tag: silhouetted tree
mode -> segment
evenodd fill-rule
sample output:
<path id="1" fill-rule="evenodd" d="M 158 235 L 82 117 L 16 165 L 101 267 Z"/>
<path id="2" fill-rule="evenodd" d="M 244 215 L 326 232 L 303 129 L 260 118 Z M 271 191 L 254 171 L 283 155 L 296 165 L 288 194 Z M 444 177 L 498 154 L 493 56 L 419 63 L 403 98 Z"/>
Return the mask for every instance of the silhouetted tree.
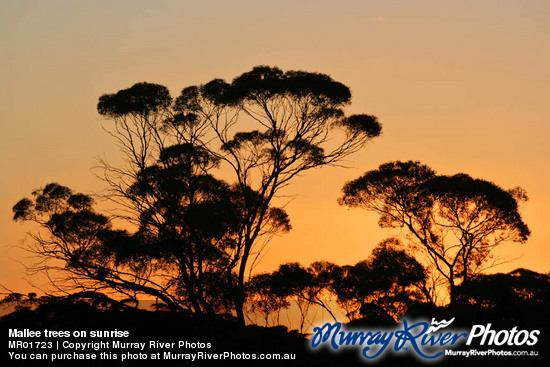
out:
<path id="1" fill-rule="evenodd" d="M 86 291 L 84 292 L 78 292 L 65 296 L 60 297 L 48 295 L 38 297 L 36 293 L 21 294 L 17 293 L 11 293 L 2 299 L 0 301 L 0 306 L 11 308 L 16 311 L 25 310 L 32 310 L 52 304 L 61 302 L 74 303 L 85 303 L 97 310 L 120 310 L 128 307 L 124 302 L 118 301 L 110 298 L 104 294 L 91 291 Z"/>
<path id="2" fill-rule="evenodd" d="M 82 194 L 73 194 L 71 190 L 55 183 L 49 184 L 33 193 L 34 199 L 23 199 L 14 206 L 14 219 L 29 220 L 40 224 L 46 231 L 40 235 L 34 235 L 33 251 L 42 258 L 34 271 L 48 271 L 58 287 L 68 290 L 98 290 L 106 288 L 123 294 L 136 301 L 138 292 L 160 299 L 174 310 L 184 309 L 199 313 L 230 312 L 235 277 L 231 255 L 240 222 L 240 195 L 233 188 L 209 175 L 190 175 L 185 165 L 173 164 L 160 167 L 155 165 L 141 171 L 136 182 L 127 192 L 137 199 L 146 198 L 149 207 L 141 213 L 138 230 L 133 233 L 113 229 L 107 217 L 94 211 L 92 198 Z M 275 211 L 276 215 L 268 214 L 269 225 L 283 228 L 288 222 L 283 212 Z"/>
<path id="3" fill-rule="evenodd" d="M 312 293 L 317 291 L 317 288 L 314 283 L 314 276 L 306 269 L 298 263 L 287 263 L 281 265 L 276 271 L 272 273 L 272 279 L 273 285 L 279 294 L 286 297 L 286 299 L 292 301 L 297 306 L 300 313 L 300 324 L 299 331 L 303 332 L 304 327 L 309 309 L 313 303 L 310 300 L 312 296 Z"/>
<path id="4" fill-rule="evenodd" d="M 264 273 L 253 276 L 247 284 L 248 293 L 254 310 L 259 310 L 267 322 L 270 313 L 279 313 L 282 308 L 290 307 L 290 301 L 296 305 L 300 313 L 300 322 L 299 331 L 303 332 L 309 310 L 314 305 L 322 307 L 336 319 L 327 303 L 326 297 L 331 295 L 332 284 L 339 278 L 339 266 L 326 262 L 315 262 L 309 268 L 305 268 L 300 264 L 295 262 L 280 265 L 278 269 L 270 273 Z"/>
<path id="5" fill-rule="evenodd" d="M 307 289 L 306 300 L 311 303 L 319 306 L 329 313 L 334 320 L 338 321 L 331 307 L 332 298 L 335 294 L 334 289 L 335 289 L 337 280 L 341 278 L 341 274 L 342 270 L 340 266 L 327 261 L 317 261 L 308 266 L 307 271 L 314 277 L 311 286 Z"/>
<path id="6" fill-rule="evenodd" d="M 14 219 L 32 221 L 41 225 L 45 232 L 32 235 L 35 240 L 30 250 L 39 255 L 39 261 L 32 270 L 37 271 L 46 271 L 54 284 L 66 291 L 83 290 L 99 290 L 106 288 L 125 294 L 131 298 L 135 297 L 134 292 L 141 292 L 158 298 L 174 309 L 178 309 L 180 304 L 177 297 L 151 277 L 152 270 L 161 265 L 149 256 L 138 256 L 142 251 L 144 241 L 131 235 L 124 231 L 113 230 L 109 218 L 94 211 L 92 207 L 93 201 L 89 196 L 72 192 L 69 188 L 52 183 L 33 192 L 33 199 L 23 199 L 14 206 Z"/>
<path id="7" fill-rule="evenodd" d="M 112 230 L 110 218 L 92 211 L 89 197 L 81 195 L 87 207 L 76 209 L 65 203 L 66 210 L 59 212 L 40 208 L 37 202 L 24 198 L 14 209 L 17 219 L 37 220 L 49 231 L 49 221 L 55 215 L 58 227 L 63 220 L 78 220 L 72 216 L 87 216 L 89 228 L 82 235 L 93 238 L 79 238 L 78 228 L 71 228 L 70 245 L 60 244 L 54 232 L 36 248 L 39 254 L 75 263 L 65 270 L 76 271 L 75 280 L 91 279 L 93 285 L 130 293 L 133 298 L 139 292 L 154 295 L 173 308 L 188 308 L 197 312 L 215 312 L 220 303 L 217 290 L 228 290 L 240 323 L 244 323 L 245 277 L 251 266 L 251 260 L 259 255 L 270 237 L 291 229 L 285 210 L 271 206 L 276 194 L 299 174 L 313 168 L 337 163 L 363 147 L 382 131 L 376 117 L 368 115 L 344 116 L 343 109 L 351 100 L 349 88 L 323 74 L 282 70 L 261 65 L 236 78 L 230 83 L 217 79 L 203 85 L 184 88 L 179 97 L 173 99 L 165 86 L 144 82 L 99 98 L 98 112 L 114 123 L 105 129 L 115 140 L 124 156 L 124 164 L 113 165 L 102 159 L 103 178 L 110 188 L 108 197 L 116 203 L 117 216 L 137 226 L 136 233 Z M 221 165 L 231 173 L 232 186 L 214 177 L 212 172 Z M 84 250 L 86 257 L 75 256 L 76 249 Z M 88 239 L 94 243 L 94 254 L 89 251 Z M 59 201 L 67 200 L 72 193 Z"/>
<path id="8" fill-rule="evenodd" d="M 518 203 L 528 199 L 521 187 L 506 191 L 491 182 L 472 178 L 464 173 L 451 176 L 437 175 L 432 169 L 417 162 L 397 162 L 385 163 L 375 170 L 369 171 L 359 178 L 346 184 L 343 189 L 344 195 L 340 200 L 341 204 L 353 207 L 361 207 L 375 212 L 380 215 L 379 223 L 380 227 L 398 228 L 405 227 L 416 248 L 424 251 L 433 267 L 444 276 L 450 289 L 451 303 L 456 300 L 455 283 L 457 277 L 464 281 L 468 280 L 471 274 L 476 274 L 488 258 L 492 249 L 505 241 L 524 242 L 531 233 L 518 212 Z"/>
<path id="9" fill-rule="evenodd" d="M 262 274 L 257 274 L 250 278 L 246 285 L 251 309 L 253 313 L 259 313 L 263 318 L 266 326 L 269 326 L 269 316 L 274 313 L 276 314 L 275 323 L 279 325 L 279 316 L 281 310 L 290 306 L 290 305 L 287 299 L 288 295 L 283 292 L 280 284 L 273 273 L 260 273 Z"/>
<path id="10" fill-rule="evenodd" d="M 10 292 L 5 297 L 0 300 L 0 306 L 2 309 L 2 314 L 7 314 L 10 312 L 25 309 L 31 309 L 40 303 L 40 299 L 37 297 L 36 293 L 20 294 L 22 293 Z"/>
<path id="11" fill-rule="evenodd" d="M 355 115 L 344 118 L 343 107 L 350 102 L 351 94 L 347 87 L 323 74 L 294 71 L 283 72 L 278 68 L 258 66 L 236 78 L 230 84 L 218 78 L 204 85 L 185 88 L 175 102 L 173 111 L 185 121 L 191 120 L 202 129 L 208 129 L 211 135 L 204 130 L 204 138 L 200 138 L 201 144 L 232 169 L 237 185 L 242 189 L 245 208 L 242 228 L 235 258 L 239 261 L 237 289 L 235 304 L 239 319 L 244 320 L 241 310 L 245 299 L 243 284 L 250 257 L 261 236 L 270 204 L 276 193 L 299 174 L 313 168 L 336 163 L 360 149 L 369 141 L 380 134 L 381 128 L 375 116 Z M 187 128 L 187 123 L 180 123 L 176 117 L 172 125 L 177 133 Z M 259 197 L 247 195 L 249 186 Z M 247 123 L 248 129 L 242 130 Z"/>
<path id="12" fill-rule="evenodd" d="M 546 274 L 542 274 L 526 269 L 517 269 L 506 274 L 501 273 L 493 274 L 476 274 L 460 285 L 457 300 L 461 303 L 475 305 L 502 317 L 519 319 L 528 317 L 522 316 L 530 313 L 535 319 L 540 312 L 545 312 L 550 304 L 550 276 Z"/>
<path id="13" fill-rule="evenodd" d="M 404 250 L 399 242 L 394 239 L 388 239 L 377 245 L 369 257 L 353 266 L 342 266 L 341 278 L 335 280 L 333 291 L 337 294 L 339 304 L 345 311 L 348 318 L 352 321 L 360 316 L 382 319 L 387 315 L 396 320 L 405 313 L 407 307 L 416 302 L 422 301 L 426 298 L 420 290 L 426 279 L 426 272 L 422 265 Z"/>

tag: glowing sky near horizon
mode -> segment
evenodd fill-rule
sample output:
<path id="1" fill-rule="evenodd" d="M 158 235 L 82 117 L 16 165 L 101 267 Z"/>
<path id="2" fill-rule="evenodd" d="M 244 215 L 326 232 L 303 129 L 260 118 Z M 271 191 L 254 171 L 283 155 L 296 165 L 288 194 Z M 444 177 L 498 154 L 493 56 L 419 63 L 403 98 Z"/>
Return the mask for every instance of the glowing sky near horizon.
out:
<path id="1" fill-rule="evenodd" d="M 12 222 L 11 206 L 34 189 L 54 181 L 86 193 L 100 192 L 103 184 L 91 172 L 96 156 L 116 157 L 116 147 L 100 126 L 104 122 L 96 112 L 97 97 L 145 81 L 165 84 L 175 97 L 184 86 L 203 83 L 217 77 L 229 80 L 259 64 L 326 73 L 352 88 L 353 101 L 347 112 L 376 114 L 383 125 L 383 135 L 348 160 L 350 168 L 322 168 L 299 177 L 283 194 L 296 196 L 286 205 L 294 229 L 288 234 L 275 239 L 255 271 L 271 271 L 283 262 L 298 261 L 305 265 L 320 259 L 351 265 L 367 257 L 378 241 L 398 232 L 378 229 L 376 216 L 338 206 L 336 200 L 344 183 L 389 160 L 419 160 L 443 174 L 467 173 L 474 177 L 490 180 L 505 188 L 524 187 L 531 199 L 520 209 L 533 234 L 525 245 L 505 244 L 496 253 L 514 260 L 492 270 L 505 272 L 520 267 L 549 272 L 550 232 L 547 209 L 550 205 L 550 141 L 549 136 L 550 102 L 550 3 L 541 1 L 297 1 L 260 2 L 256 1 L 101 1 L 87 2 L 63 1 L 3 1 L 0 6 L 0 119 L 2 130 L 0 145 L 2 178 L 0 182 L 0 283 L 13 291 L 28 292 L 34 289 L 26 283 L 23 263 L 31 264 L 25 253 L 17 247 L 34 227 Z"/>

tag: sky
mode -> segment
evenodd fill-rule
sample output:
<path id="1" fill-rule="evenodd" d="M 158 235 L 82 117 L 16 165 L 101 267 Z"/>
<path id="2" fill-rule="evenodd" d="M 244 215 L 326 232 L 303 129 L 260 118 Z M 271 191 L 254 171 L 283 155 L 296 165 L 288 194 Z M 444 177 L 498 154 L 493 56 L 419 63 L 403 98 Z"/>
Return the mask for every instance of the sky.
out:
<path id="1" fill-rule="evenodd" d="M 324 168 L 303 174 L 283 193 L 294 197 L 286 206 L 294 230 L 273 240 L 254 272 L 275 270 L 281 263 L 297 261 L 305 265 L 318 260 L 328 260 L 344 266 L 365 259 L 378 241 L 400 232 L 377 228 L 377 217 L 361 210 L 341 207 L 336 203 L 344 183 L 391 160 L 418 160 L 442 174 L 464 173 L 491 181 L 506 189 L 521 185 L 531 198 L 520 209 L 533 234 L 525 244 L 503 244 L 495 253 L 509 261 L 491 270 L 502 272 L 522 267 L 541 272 L 550 272 L 550 229 L 546 213 L 550 202 L 550 109 L 547 104 L 550 99 L 550 3 L 545 1 L 300 1 L 55 1 L 2 1 L 0 5 L 0 155 L 0 284 L 16 292 L 38 291 L 44 280 L 26 275 L 24 265 L 33 263 L 23 248 L 30 240 L 26 233 L 36 231 L 35 226 L 12 222 L 12 206 L 35 189 L 53 181 L 87 193 L 100 192 L 104 184 L 95 177 L 93 168 L 98 156 L 117 157 L 115 145 L 101 127 L 107 123 L 96 111 L 98 97 L 144 81 L 166 85 L 174 97 L 186 86 L 204 83 L 216 77 L 230 80 L 257 65 L 277 66 L 285 70 L 301 70 L 325 73 L 350 87 L 353 97 L 347 112 L 376 114 L 383 125 L 383 135 L 349 159 L 348 168 Z"/>

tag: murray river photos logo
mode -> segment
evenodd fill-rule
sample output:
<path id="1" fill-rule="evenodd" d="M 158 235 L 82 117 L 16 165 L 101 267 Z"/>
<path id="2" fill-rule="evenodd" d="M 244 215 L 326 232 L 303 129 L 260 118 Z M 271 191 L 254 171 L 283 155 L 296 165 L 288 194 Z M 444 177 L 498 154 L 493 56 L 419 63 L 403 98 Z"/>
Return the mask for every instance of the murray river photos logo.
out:
<path id="1" fill-rule="evenodd" d="M 533 346 L 538 342 L 539 330 L 518 330 L 517 326 L 509 330 L 493 330 L 490 323 L 485 325 L 473 325 L 470 330 L 462 329 L 452 329 L 450 326 L 455 319 L 437 321 L 433 318 L 430 324 L 426 321 L 410 322 L 406 319 L 392 329 L 376 330 L 348 330 L 340 323 L 327 323 L 320 327 L 314 327 L 310 345 L 314 349 L 326 346 L 336 351 L 345 348 L 358 348 L 363 358 L 371 360 L 378 359 L 388 353 L 412 353 L 421 359 L 428 360 L 435 360 L 449 353 L 444 352 L 464 344 L 470 346 L 474 345 L 481 346 Z"/>

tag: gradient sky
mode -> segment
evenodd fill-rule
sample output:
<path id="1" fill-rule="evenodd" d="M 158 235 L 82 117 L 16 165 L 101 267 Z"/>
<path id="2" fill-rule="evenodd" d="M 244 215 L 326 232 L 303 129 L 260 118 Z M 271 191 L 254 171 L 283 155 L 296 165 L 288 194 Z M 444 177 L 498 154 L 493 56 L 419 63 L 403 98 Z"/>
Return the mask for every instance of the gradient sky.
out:
<path id="1" fill-rule="evenodd" d="M 81 192 L 94 193 L 103 187 L 91 172 L 96 156 L 116 157 L 115 145 L 100 127 L 104 122 L 96 112 L 97 97 L 145 81 L 165 84 L 175 96 L 185 86 L 204 83 L 218 76 L 229 80 L 259 64 L 326 73 L 351 88 L 354 100 L 347 112 L 376 114 L 383 125 L 383 135 L 349 160 L 350 168 L 323 168 L 300 177 L 284 193 L 297 195 L 287 206 L 294 228 L 288 235 L 275 239 L 256 271 L 271 271 L 283 262 L 298 261 L 306 265 L 321 258 L 341 264 L 353 264 L 367 257 L 377 242 L 395 232 L 377 228 L 377 217 L 360 210 L 339 207 L 336 200 L 344 183 L 387 161 L 417 159 L 443 174 L 465 173 L 492 181 L 505 188 L 523 186 L 530 198 L 521 211 L 533 234 L 525 245 L 505 244 L 496 253 L 514 260 L 491 271 L 509 271 L 520 266 L 547 273 L 550 269 L 550 228 L 546 210 L 550 204 L 550 107 L 550 1 L 298 1 L 54 1 L 3 0 L 0 4 L 0 155 L 0 283 L 14 291 L 28 292 L 34 289 L 26 283 L 23 263 L 31 263 L 19 246 L 32 226 L 12 222 L 11 206 L 34 189 L 54 180 Z"/>

